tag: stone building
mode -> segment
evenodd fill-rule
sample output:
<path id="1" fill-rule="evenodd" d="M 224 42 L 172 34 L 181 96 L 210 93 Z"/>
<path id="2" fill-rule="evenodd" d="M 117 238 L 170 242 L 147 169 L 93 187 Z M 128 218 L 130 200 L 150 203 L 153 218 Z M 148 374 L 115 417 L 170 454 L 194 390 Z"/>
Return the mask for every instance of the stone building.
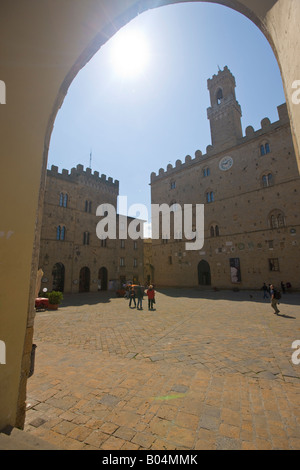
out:
<path id="1" fill-rule="evenodd" d="M 261 119 L 261 128 L 255 131 L 250 125 L 242 134 L 241 118 L 242 112 L 235 94 L 235 78 L 227 67 L 207 81 L 211 104 L 207 111 L 211 132 L 212 145 L 207 146 L 205 155 L 196 150 L 194 159 L 187 155 L 184 162 L 177 160 L 174 167 L 169 164 L 166 170 L 160 169 L 158 174 L 151 173 L 151 204 L 166 203 L 179 211 L 186 204 L 193 204 L 193 226 L 195 230 L 195 204 L 204 204 L 204 247 L 195 251 L 186 251 L 184 238 L 176 239 L 176 234 L 171 233 L 170 240 L 161 233 L 161 239 L 153 240 L 153 261 L 156 285 L 175 286 L 211 286 L 217 288 L 260 288 L 264 282 L 279 285 L 281 281 L 291 283 L 293 288 L 300 289 L 299 218 L 300 184 L 286 103 L 278 106 L 279 119 L 272 124 L 268 118 Z"/>
<path id="2" fill-rule="evenodd" d="M 97 207 L 102 204 L 110 204 L 116 208 L 119 189 L 119 182 L 91 170 L 87 168 L 84 172 L 83 165 L 78 165 L 70 171 L 64 169 L 60 174 L 57 167 L 53 166 L 47 171 L 41 239 L 39 266 L 44 272 L 41 287 L 50 290 L 60 290 L 66 293 L 89 292 L 95 292 L 100 290 L 115 289 L 119 283 L 127 280 L 143 282 L 143 240 L 119 239 L 119 222 L 124 223 L 117 214 L 116 220 L 117 234 L 117 239 L 99 239 L 96 233 L 96 228 L 101 218 L 95 214 Z M 127 225 L 133 219 L 127 218 Z"/>
<path id="3" fill-rule="evenodd" d="M 154 270 L 152 258 L 152 239 L 150 238 L 145 238 L 144 241 L 144 282 L 148 285 L 154 282 Z"/>

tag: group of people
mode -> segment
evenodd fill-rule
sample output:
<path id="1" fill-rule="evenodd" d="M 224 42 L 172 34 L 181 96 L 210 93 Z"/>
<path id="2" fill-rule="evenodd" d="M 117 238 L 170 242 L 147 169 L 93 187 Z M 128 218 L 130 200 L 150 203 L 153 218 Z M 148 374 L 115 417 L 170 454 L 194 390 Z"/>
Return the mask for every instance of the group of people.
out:
<path id="1" fill-rule="evenodd" d="M 129 291 L 129 307 L 131 308 L 132 303 L 134 303 L 134 307 L 137 307 L 138 311 L 143 309 L 142 305 L 144 294 L 144 287 L 139 284 L 140 285 L 138 285 L 134 287 L 132 286 Z M 155 291 L 153 285 L 149 285 L 147 289 L 146 288 L 146 292 L 148 299 L 148 310 L 153 310 L 153 306 L 155 303 Z M 137 303 L 136 301 L 137 298 Z"/>
<path id="2" fill-rule="evenodd" d="M 266 298 L 268 299 L 270 295 L 270 299 L 271 297 L 270 291 L 272 286 L 270 283 L 268 286 L 264 283 L 262 287 L 262 289 L 264 293 L 263 297 L 264 299 Z M 285 285 L 282 280 L 280 285 L 282 293 L 285 294 L 291 287 L 291 283 L 289 282 L 288 281 Z"/>

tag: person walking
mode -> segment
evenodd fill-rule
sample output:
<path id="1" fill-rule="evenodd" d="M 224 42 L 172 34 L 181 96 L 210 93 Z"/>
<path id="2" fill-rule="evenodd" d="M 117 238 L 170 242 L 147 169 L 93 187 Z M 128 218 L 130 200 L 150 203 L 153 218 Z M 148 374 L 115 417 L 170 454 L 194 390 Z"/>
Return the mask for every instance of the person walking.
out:
<path id="1" fill-rule="evenodd" d="M 142 303 L 144 292 L 144 291 L 143 287 L 139 284 L 137 288 L 137 308 L 138 310 L 142 310 Z"/>
<path id="2" fill-rule="evenodd" d="M 273 285 L 271 283 L 270 287 L 270 291 L 271 305 L 274 310 L 274 314 L 278 314 L 280 312 L 277 306 L 278 302 L 278 299 L 276 297 L 276 291 Z"/>
<path id="3" fill-rule="evenodd" d="M 155 293 L 154 289 L 152 285 L 150 285 L 147 291 L 148 301 L 148 310 L 153 310 L 153 305 L 155 302 Z"/>
<path id="4" fill-rule="evenodd" d="M 129 307 L 131 307 L 132 300 L 134 303 L 134 307 L 136 307 L 136 302 L 135 298 L 136 296 L 135 291 L 133 286 L 130 291 L 129 297 L 130 299 L 129 303 Z"/>

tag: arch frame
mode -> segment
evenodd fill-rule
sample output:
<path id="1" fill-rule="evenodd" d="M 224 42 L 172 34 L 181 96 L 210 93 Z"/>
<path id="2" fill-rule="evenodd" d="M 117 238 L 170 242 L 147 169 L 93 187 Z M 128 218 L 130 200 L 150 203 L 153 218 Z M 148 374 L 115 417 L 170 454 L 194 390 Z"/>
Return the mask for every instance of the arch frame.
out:
<path id="1" fill-rule="evenodd" d="M 69 2 L 54 0 L 37 1 L 27 0 L 26 4 L 20 1 L 6 2 L 0 20 L 2 67 L 1 78 L 7 86 L 5 112 L 0 119 L 0 125 L 3 153 L 9 156 L 1 175 L 2 179 L 0 186 L 5 200 L 9 200 L 11 178 L 14 177 L 14 187 L 18 187 L 27 196 L 20 200 L 11 201 L 7 204 L 2 222 L 7 233 L 14 232 L 14 237 L 6 238 L 2 260 L 3 316 L 1 320 L 2 334 L 11 339 L 7 350 L 14 349 L 14 356 L 9 356 L 8 364 L 0 370 L 0 383 L 6 383 L 6 391 L 0 404 L 0 430 L 9 425 L 23 427 L 25 411 L 26 383 L 29 368 L 34 319 L 34 295 L 37 270 L 45 179 L 50 139 L 57 113 L 75 76 L 102 46 L 112 37 L 115 32 L 139 14 L 150 9 L 186 1 L 209 1 L 205 0 L 117 0 L 76 0 Z M 292 99 L 292 85 L 300 76 L 300 58 L 295 53 L 300 47 L 300 39 L 297 33 L 300 19 L 300 2 L 295 0 L 210 0 L 210 2 L 232 8 L 250 19 L 264 34 L 272 48 L 279 66 L 286 98 L 297 160 L 299 167 L 300 129 L 300 105 Z M 14 292 L 15 266 L 18 266 L 18 275 L 23 280 L 18 299 L 12 300 Z M 40 48 L 35 47 L 37 36 L 41 40 Z M 18 135 L 18 139 L 11 139 L 12 135 Z M 33 210 L 28 213 L 28 206 Z"/>

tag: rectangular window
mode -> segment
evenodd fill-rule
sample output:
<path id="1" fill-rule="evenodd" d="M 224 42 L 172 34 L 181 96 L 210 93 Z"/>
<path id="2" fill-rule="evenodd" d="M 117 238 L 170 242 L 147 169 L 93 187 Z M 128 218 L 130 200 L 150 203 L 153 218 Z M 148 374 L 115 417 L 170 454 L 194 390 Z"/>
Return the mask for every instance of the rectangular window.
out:
<path id="1" fill-rule="evenodd" d="M 120 242 L 120 247 L 123 249 L 125 249 L 125 240 L 121 239 Z"/>
<path id="2" fill-rule="evenodd" d="M 170 187 L 171 189 L 175 189 L 176 187 L 176 182 L 174 181 L 170 183 Z"/>
<path id="3" fill-rule="evenodd" d="M 238 258 L 230 258 L 229 260 L 230 264 L 230 268 L 231 280 L 232 283 L 237 283 L 241 282 L 241 274 L 240 259 Z"/>
<path id="4" fill-rule="evenodd" d="M 133 266 L 136 267 L 138 266 L 138 262 L 136 258 L 134 258 L 133 262 Z"/>
<path id="5" fill-rule="evenodd" d="M 86 202 L 85 200 L 85 212 L 91 213 L 92 203 L 92 202 L 87 200 Z"/>
<path id="6" fill-rule="evenodd" d="M 278 258 L 273 258 L 268 260 L 269 264 L 269 270 L 272 271 L 280 271 L 279 266 L 279 262 Z"/>
<path id="7" fill-rule="evenodd" d="M 101 242 L 101 247 L 107 247 L 107 240 L 106 239 L 102 239 Z"/>
<path id="8" fill-rule="evenodd" d="M 84 232 L 83 237 L 83 245 L 89 245 L 89 234 L 90 236 L 89 232 Z"/>
<path id="9" fill-rule="evenodd" d="M 134 241 L 134 250 L 137 250 L 138 248 L 138 246 L 137 241 Z"/>
<path id="10" fill-rule="evenodd" d="M 172 265 L 172 256 L 170 256 L 168 257 L 169 265 Z"/>
<path id="11" fill-rule="evenodd" d="M 122 257 L 120 259 L 120 267 L 124 267 L 125 265 L 125 259 L 126 258 Z"/>

